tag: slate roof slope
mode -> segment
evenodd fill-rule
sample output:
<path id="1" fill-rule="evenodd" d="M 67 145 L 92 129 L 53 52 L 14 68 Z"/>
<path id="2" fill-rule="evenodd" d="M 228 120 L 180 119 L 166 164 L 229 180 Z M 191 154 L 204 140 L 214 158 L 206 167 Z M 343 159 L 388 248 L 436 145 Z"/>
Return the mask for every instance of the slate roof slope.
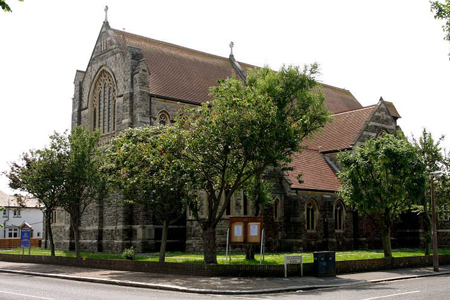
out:
<path id="1" fill-rule="evenodd" d="M 299 153 L 293 155 L 290 166 L 294 167 L 294 171 L 287 171 L 286 174 L 291 183 L 291 188 L 295 189 L 329 191 L 337 191 L 340 187 L 340 183 L 331 167 L 328 164 L 318 150 L 311 150 L 307 149 Z M 302 174 L 303 184 L 298 183 L 297 175 Z"/>
<path id="2" fill-rule="evenodd" d="M 114 36 L 114 38 L 124 49 L 129 46 L 142 49 L 150 76 L 150 93 L 171 98 L 195 102 L 199 104 L 212 99 L 209 95 L 209 87 L 216 85 L 218 79 L 234 76 L 239 77 L 228 58 L 222 57 L 164 42 L 126 32 L 114 29 L 110 29 Z M 363 107 L 348 90 L 342 89 L 321 83 L 328 109 L 333 112 L 338 112 Z M 242 62 L 238 62 L 242 68 L 246 71 L 251 68 L 259 68 Z"/>
<path id="3" fill-rule="evenodd" d="M 312 140 L 305 139 L 302 144 L 302 146 L 322 152 L 345 149 L 351 148 L 353 143 L 363 128 L 365 124 L 376 108 L 376 105 L 339 113 L 332 115 L 332 121 L 326 124 L 322 131 L 315 135 Z"/>

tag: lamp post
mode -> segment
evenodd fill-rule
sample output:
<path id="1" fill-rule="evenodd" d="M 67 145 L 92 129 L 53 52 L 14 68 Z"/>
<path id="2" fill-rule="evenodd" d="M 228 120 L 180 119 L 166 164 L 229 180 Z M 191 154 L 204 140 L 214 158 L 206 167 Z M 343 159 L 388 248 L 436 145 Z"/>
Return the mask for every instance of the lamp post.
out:
<path id="1" fill-rule="evenodd" d="M 431 172 L 430 174 L 431 186 L 431 194 L 432 216 L 432 222 L 433 244 L 433 267 L 435 272 L 439 272 L 439 259 L 438 255 L 437 234 L 437 226 L 436 211 L 435 207 L 434 190 L 434 179 L 437 178 L 441 177 L 443 175 L 443 171 L 437 171 L 435 172 Z"/>

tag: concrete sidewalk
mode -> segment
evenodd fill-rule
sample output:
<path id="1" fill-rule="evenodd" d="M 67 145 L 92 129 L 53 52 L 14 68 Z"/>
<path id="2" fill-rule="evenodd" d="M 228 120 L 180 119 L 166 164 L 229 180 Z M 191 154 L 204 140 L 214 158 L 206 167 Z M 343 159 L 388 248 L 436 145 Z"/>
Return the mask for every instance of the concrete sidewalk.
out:
<path id="1" fill-rule="evenodd" d="M 127 286 L 206 294 L 251 294 L 274 293 L 336 287 L 346 287 L 386 281 L 450 274 L 450 266 L 441 266 L 441 271 L 437 273 L 433 271 L 432 267 L 407 269 L 340 275 L 336 277 L 323 278 L 311 277 L 268 278 L 234 277 L 221 277 L 179 276 L 140 272 L 117 271 L 42 264 L 0 262 L 0 272 L 22 274 L 72 280 Z"/>

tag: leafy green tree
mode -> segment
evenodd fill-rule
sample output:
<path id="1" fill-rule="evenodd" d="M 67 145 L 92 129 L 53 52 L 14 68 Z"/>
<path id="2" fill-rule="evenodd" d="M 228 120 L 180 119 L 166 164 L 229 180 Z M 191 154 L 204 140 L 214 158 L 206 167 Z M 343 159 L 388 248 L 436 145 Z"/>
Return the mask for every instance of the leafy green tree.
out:
<path id="1" fill-rule="evenodd" d="M 444 138 L 443 136 L 436 140 L 431 136 L 433 135 L 424 128 L 422 134 L 418 140 L 413 137 L 413 142 L 417 148 L 426 166 L 425 177 L 430 178 L 430 173 L 438 171 L 446 172 L 448 171 L 449 163 L 448 158 L 442 150 L 440 145 Z M 431 191 L 430 180 L 427 180 L 425 190 L 417 205 L 413 206 L 413 211 L 417 212 L 423 216 L 423 224 L 425 235 L 425 255 L 430 255 L 431 242 L 432 238 L 431 225 L 432 214 L 431 211 Z M 449 204 L 450 194 L 450 181 L 447 175 L 439 178 L 435 178 L 435 202 L 438 210 L 441 215 L 447 213 L 446 209 Z"/>
<path id="2" fill-rule="evenodd" d="M 342 170 L 338 175 L 342 183 L 341 194 L 345 202 L 360 213 L 369 217 L 376 225 L 380 226 L 384 253 L 384 257 L 392 257 L 391 244 L 391 229 L 401 214 L 409 209 L 412 203 L 416 202 L 422 196 L 425 186 L 425 166 L 417 149 L 403 137 L 399 137 L 389 134 L 385 134 L 378 138 L 366 141 L 365 146 L 357 148 L 352 152 L 343 152 L 338 157 Z"/>
<path id="3" fill-rule="evenodd" d="M 12 11 L 10 7 L 4 0 L 0 0 L 0 8 L 1 8 L 6 12 L 12 12 Z M 23 2 L 23 0 L 18 0 L 21 2 Z"/>
<path id="4" fill-rule="evenodd" d="M 50 148 L 61 154 L 60 164 L 63 169 L 62 174 L 62 184 L 58 198 L 58 203 L 70 216 L 70 223 L 74 236 L 76 257 L 81 258 L 80 254 L 79 239 L 79 228 L 81 217 L 91 202 L 105 196 L 105 181 L 100 172 L 101 160 L 100 149 L 98 148 L 99 132 L 89 133 L 87 128 L 80 126 L 74 128 L 69 135 L 56 133 L 50 137 L 51 141 Z"/>
<path id="5" fill-rule="evenodd" d="M 44 216 L 46 229 L 45 242 L 45 248 L 47 248 L 47 240 L 50 243 L 51 255 L 54 256 L 55 252 L 51 222 L 51 217 L 52 213 L 58 205 L 58 197 L 61 193 L 61 189 L 63 182 L 63 173 L 61 162 L 61 153 L 51 148 L 45 148 L 38 150 L 31 150 L 21 156 L 19 162 L 11 163 L 10 170 L 4 174 L 9 178 L 9 186 L 13 189 L 28 193 L 37 199 L 40 203 Z"/>
<path id="6" fill-rule="evenodd" d="M 301 70 L 297 67 L 284 67 L 278 72 L 265 68 L 249 71 L 245 82 L 232 78 L 221 81 L 219 85 L 211 88 L 211 93 L 214 99 L 181 118 L 177 125 L 190 131 L 186 135 L 187 145 L 184 152 L 184 157 L 191 165 L 202 188 L 207 193 L 208 205 L 206 218 L 199 216 L 196 205 L 191 207 L 194 216 L 201 226 L 203 233 L 204 263 L 217 263 L 216 252 L 216 227 L 221 220 L 234 192 L 240 190 L 249 179 L 260 174 L 269 167 L 281 167 L 288 163 L 290 156 L 299 150 L 301 141 L 322 127 L 329 119 L 329 113 L 324 104 L 324 98 L 314 78 L 318 71 L 318 65 L 312 65 Z"/>
<path id="7" fill-rule="evenodd" d="M 444 40 L 450 41 L 450 0 L 445 0 L 443 3 L 439 1 L 430 1 L 431 7 L 431 11 L 435 13 L 434 18 L 437 19 L 441 20 L 445 20 L 445 24 L 441 27 L 445 33 Z"/>
<path id="8" fill-rule="evenodd" d="M 256 174 L 244 183 L 242 188 L 244 193 L 248 198 L 249 201 L 252 205 L 252 211 L 254 216 L 259 216 L 266 206 L 274 203 L 272 196 L 273 186 L 272 182 L 264 180 L 264 173 L 260 174 Z M 245 245 L 246 259 L 248 260 L 255 260 L 255 245 Z"/>
<path id="9" fill-rule="evenodd" d="M 139 204 L 150 210 L 155 218 L 163 224 L 162 238 L 160 252 L 159 261 L 164 262 L 169 225 L 178 221 L 183 215 L 187 203 L 197 196 L 192 186 L 194 175 L 184 160 L 180 160 L 178 154 L 184 146 L 184 141 L 173 132 L 178 129 L 161 126 L 128 129 L 113 140 L 111 148 L 106 151 L 106 164 L 103 169 L 108 173 L 110 182 L 124 194 L 126 201 L 135 204 Z"/>

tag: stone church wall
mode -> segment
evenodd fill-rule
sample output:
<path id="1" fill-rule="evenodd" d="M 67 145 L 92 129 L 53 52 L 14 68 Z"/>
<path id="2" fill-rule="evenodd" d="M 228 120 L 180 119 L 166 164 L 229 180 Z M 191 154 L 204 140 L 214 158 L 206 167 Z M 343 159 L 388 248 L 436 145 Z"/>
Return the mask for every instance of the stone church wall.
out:
<path id="1" fill-rule="evenodd" d="M 266 237 L 266 251 L 289 252 L 375 248 L 380 248 L 381 244 L 378 227 L 364 217 L 359 216 L 345 205 L 343 229 L 335 229 L 334 209 L 337 202 L 341 201 L 336 193 L 314 191 L 292 190 L 282 175 L 272 170 L 268 176 L 274 184 L 272 196 L 280 202 L 275 210 L 274 203 L 268 204 L 261 213 L 264 217 Z M 181 111 L 195 106 L 186 101 L 178 101 L 170 98 L 151 96 L 149 88 L 149 72 L 141 49 L 131 47 L 121 48 L 108 31 L 108 27 L 104 26 L 98 40 L 86 71 L 77 71 L 74 82 L 74 93 L 72 111 L 72 127 L 82 125 L 92 129 L 90 113 L 91 88 L 100 70 L 106 70 L 112 75 L 116 84 L 115 132 L 103 135 L 100 140 L 105 143 L 122 131 L 128 128 L 160 124 L 160 114 L 167 114 L 170 120 L 167 126 L 171 124 Z M 80 241 L 82 250 L 118 252 L 133 245 L 139 252 L 154 252 L 159 250 L 162 227 L 153 215 L 142 207 L 122 204 L 121 195 L 115 194 L 93 203 L 87 209 L 81 220 Z M 186 218 L 169 227 L 168 250 L 202 252 L 202 230 L 188 211 Z M 355 143 L 354 148 L 363 145 L 367 139 L 378 136 L 382 132 L 394 133 L 396 129 L 395 119 L 391 116 L 385 103 L 381 101 L 371 118 L 365 125 Z M 393 234 L 393 246 L 422 245 L 423 233 L 420 229 L 420 221 L 411 216 L 404 216 L 403 222 Z M 56 221 L 52 225 L 57 249 L 73 249 L 73 239 L 69 224 L 69 216 L 62 209 L 58 209 Z M 238 191 L 233 197 L 231 205 L 231 214 L 222 218 L 216 229 L 217 250 L 224 250 L 226 245 L 226 234 L 230 216 L 244 216 L 243 193 Z M 441 221 L 439 235 L 441 245 L 450 245 L 450 221 Z M 314 229 L 307 230 L 306 217 L 306 207 L 310 201 L 314 201 L 316 209 Z M 338 168 L 336 152 L 325 154 Z M 246 216 L 254 216 L 254 208 L 248 205 Z M 205 195 L 200 193 L 203 200 L 200 210 L 206 211 Z"/>

